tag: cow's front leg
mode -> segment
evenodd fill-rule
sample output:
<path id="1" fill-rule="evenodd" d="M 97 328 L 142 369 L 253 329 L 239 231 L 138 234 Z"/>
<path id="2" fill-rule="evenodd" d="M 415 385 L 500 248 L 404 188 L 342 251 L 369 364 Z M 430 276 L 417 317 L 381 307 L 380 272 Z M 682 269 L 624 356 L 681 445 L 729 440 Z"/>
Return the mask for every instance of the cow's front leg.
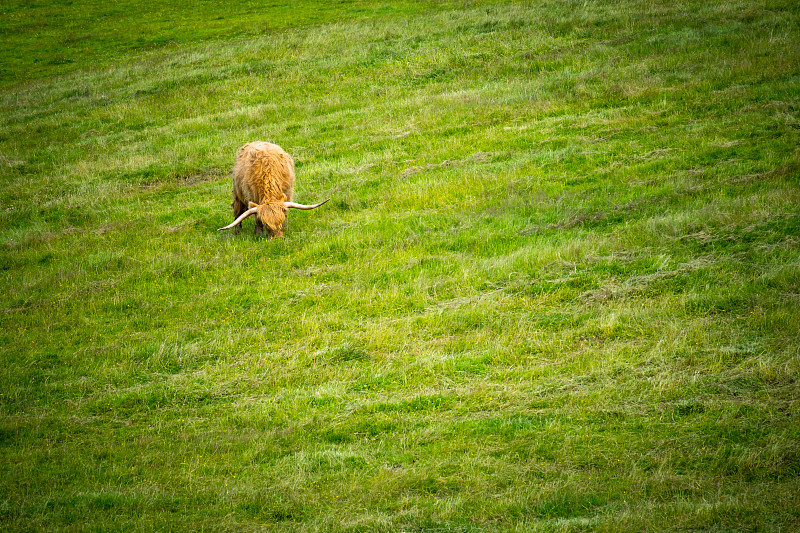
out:
<path id="1" fill-rule="evenodd" d="M 235 197 L 232 204 L 234 220 L 238 218 L 241 214 L 245 212 L 246 206 Z M 241 231 L 241 222 L 234 227 L 234 234 L 236 235 Z"/>

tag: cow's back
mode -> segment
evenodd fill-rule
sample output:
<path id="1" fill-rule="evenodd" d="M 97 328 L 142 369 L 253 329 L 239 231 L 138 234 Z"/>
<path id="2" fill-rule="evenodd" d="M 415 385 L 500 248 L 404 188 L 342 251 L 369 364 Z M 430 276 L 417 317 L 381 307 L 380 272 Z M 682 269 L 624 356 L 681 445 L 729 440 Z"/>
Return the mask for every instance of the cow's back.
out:
<path id="1" fill-rule="evenodd" d="M 237 154 L 233 179 L 233 194 L 245 205 L 251 202 L 258 204 L 273 201 L 280 201 L 285 194 L 287 200 L 292 200 L 294 177 L 294 164 L 292 158 L 280 146 L 267 142 L 259 141 L 246 144 L 240 148 Z"/>

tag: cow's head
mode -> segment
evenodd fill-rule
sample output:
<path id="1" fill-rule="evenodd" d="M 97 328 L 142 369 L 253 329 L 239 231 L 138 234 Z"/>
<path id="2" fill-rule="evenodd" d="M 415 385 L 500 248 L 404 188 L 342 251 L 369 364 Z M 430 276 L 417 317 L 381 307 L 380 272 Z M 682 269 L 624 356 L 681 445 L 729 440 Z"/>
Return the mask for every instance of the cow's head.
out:
<path id="1" fill-rule="evenodd" d="M 218 229 L 218 231 L 229 229 L 235 226 L 251 215 L 255 214 L 263 225 L 267 228 L 268 234 L 272 237 L 282 237 L 287 214 L 290 208 L 307 210 L 316 208 L 331 200 L 329 199 L 314 205 L 307 205 L 286 201 L 286 196 L 284 194 L 280 200 L 264 202 L 260 204 L 250 202 L 247 210 L 238 217 L 229 225 Z"/>

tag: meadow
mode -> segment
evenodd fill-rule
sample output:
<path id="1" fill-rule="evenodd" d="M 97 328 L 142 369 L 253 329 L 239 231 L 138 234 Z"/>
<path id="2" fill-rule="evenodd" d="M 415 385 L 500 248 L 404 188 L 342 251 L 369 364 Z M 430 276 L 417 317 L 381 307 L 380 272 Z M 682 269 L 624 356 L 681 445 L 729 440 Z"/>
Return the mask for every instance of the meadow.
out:
<path id="1" fill-rule="evenodd" d="M 800 531 L 800 7 L 792 0 L 658 1 L 433 1 L 224 3 L 207 0 L 181 10 L 161 3 L 11 2 L 0 8 L 0 529 L 11 531 L 279 531 L 369 532 Z M 249 220 L 239 235 L 215 230 L 232 221 L 230 177 L 236 149 L 252 140 L 271 140 L 287 150 L 297 162 L 296 202 L 332 201 L 315 211 L 292 212 L 284 239 L 255 238 Z"/>

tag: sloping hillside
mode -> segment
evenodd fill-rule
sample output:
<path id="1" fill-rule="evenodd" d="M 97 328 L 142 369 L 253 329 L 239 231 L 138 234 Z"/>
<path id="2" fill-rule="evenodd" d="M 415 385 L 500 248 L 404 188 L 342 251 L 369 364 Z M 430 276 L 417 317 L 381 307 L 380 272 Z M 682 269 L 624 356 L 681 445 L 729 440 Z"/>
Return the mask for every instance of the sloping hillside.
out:
<path id="1" fill-rule="evenodd" d="M 800 8 L 790 1 L 627 2 L 349 2 L 227 6 L 205 1 L 187 14 L 141 3 L 126 10 L 89 2 L 3 6 L 0 114 L 0 522 L 8 530 L 415 531 L 792 531 L 800 528 L 800 334 Z M 215 230 L 232 221 L 230 176 L 236 149 L 252 139 L 277 142 L 296 159 L 298 202 L 332 201 L 315 211 L 292 212 L 284 239 L 253 238 L 250 220 L 240 235 Z"/>

